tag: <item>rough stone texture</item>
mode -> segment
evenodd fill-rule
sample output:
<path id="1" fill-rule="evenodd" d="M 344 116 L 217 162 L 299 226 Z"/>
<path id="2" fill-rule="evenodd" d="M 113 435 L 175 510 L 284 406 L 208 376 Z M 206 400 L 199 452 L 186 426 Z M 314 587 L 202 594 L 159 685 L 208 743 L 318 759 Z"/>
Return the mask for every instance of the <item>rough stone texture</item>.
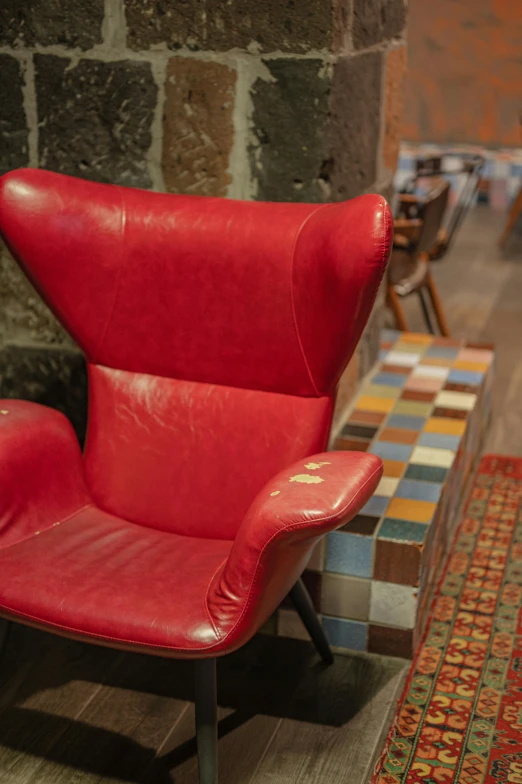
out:
<path id="1" fill-rule="evenodd" d="M 378 119 L 380 115 L 381 93 L 382 52 L 370 52 L 353 57 L 341 58 L 334 66 L 330 104 L 331 114 L 329 131 L 330 139 L 330 154 L 329 165 L 326 176 L 330 189 L 330 199 L 341 200 L 351 198 L 364 192 L 375 182 L 377 170 L 377 154 L 379 142 L 380 130 Z"/>
<path id="2" fill-rule="evenodd" d="M 12 343 L 0 347 L 0 397 L 29 400 L 56 408 L 66 414 L 72 423 L 79 438 L 83 441 L 86 426 L 87 408 L 87 383 L 84 358 L 79 352 L 71 349 L 24 345 Z"/>
<path id="3" fill-rule="evenodd" d="M 402 35 L 405 26 L 407 15 L 407 9 L 405 0 L 355 0 L 352 32 L 354 47 L 358 49 L 363 49 L 381 42 Z"/>
<path id="4" fill-rule="evenodd" d="M 234 70 L 222 64 L 188 58 L 174 57 L 169 62 L 167 73 L 164 118 L 163 170 L 166 187 L 170 192 L 218 196 L 225 196 L 231 179 L 228 172 L 229 158 L 233 146 L 234 131 L 232 118 L 234 107 L 235 87 L 237 75 Z"/>
<path id="5" fill-rule="evenodd" d="M 129 47 L 140 50 L 165 42 L 173 49 L 186 45 L 193 49 L 225 51 L 233 48 L 250 49 L 262 52 L 281 51 L 297 53 L 331 48 L 335 18 L 331 2 L 343 4 L 346 0 L 265 0 L 261 3 L 254 3 L 250 0 L 193 0 L 125 0 Z"/>
<path id="6" fill-rule="evenodd" d="M 41 167 L 102 182 L 113 182 L 123 185 L 149 187 L 151 182 L 147 167 L 147 153 L 151 143 L 151 125 L 157 97 L 157 88 L 148 63 L 122 61 L 109 63 L 84 59 L 73 65 L 68 59 L 51 55 L 35 55 L 35 61 L 39 132 L 39 159 Z"/>
<path id="7" fill-rule="evenodd" d="M 407 54 L 405 45 L 400 48 L 389 50 L 386 60 L 384 129 L 382 151 L 384 167 L 395 171 L 398 161 L 399 151 L 402 134 L 402 125 L 404 105 L 404 85 L 407 61 Z"/>
<path id="8" fill-rule="evenodd" d="M 72 345 L 72 340 L 58 322 L 1 243 L 0 244 L 0 343 L 13 338 L 49 344 L 63 344 Z"/>
<path id="9" fill-rule="evenodd" d="M 57 44 L 88 49 L 102 41 L 102 25 L 104 13 L 104 0 L 0 0 L 0 45 L 32 46 L 39 44 L 44 46 Z"/>
<path id="10" fill-rule="evenodd" d="M 251 92 L 254 109 L 252 121 L 257 144 L 250 147 L 252 176 L 257 185 L 256 198 L 262 200 L 316 202 L 324 201 L 326 195 L 322 178 L 328 158 L 328 100 L 330 82 L 322 61 L 314 59 L 306 60 L 278 59 L 264 61 L 272 80 L 257 79 Z"/>
<path id="11" fill-rule="evenodd" d="M 19 61 L 7 54 L 0 54 L 0 174 L 15 168 L 26 165 L 28 161 L 28 132 L 23 102 L 22 86 L 24 82 L 21 66 Z"/>

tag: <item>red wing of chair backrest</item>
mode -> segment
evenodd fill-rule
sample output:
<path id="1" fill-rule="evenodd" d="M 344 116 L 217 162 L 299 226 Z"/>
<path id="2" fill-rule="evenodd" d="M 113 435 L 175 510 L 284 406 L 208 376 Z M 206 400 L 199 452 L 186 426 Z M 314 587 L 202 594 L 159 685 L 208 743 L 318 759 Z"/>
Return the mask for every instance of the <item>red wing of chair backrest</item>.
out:
<path id="1" fill-rule="evenodd" d="M 323 449 L 328 436 L 336 384 L 357 343 L 370 312 L 389 255 L 392 222 L 386 202 L 379 196 L 365 196 L 350 202 L 326 205 L 272 204 L 159 194 L 93 183 L 38 170 L 20 170 L 1 179 L 0 230 L 8 246 L 41 295 L 85 353 L 89 372 L 89 421 L 85 454 L 86 478 L 95 502 L 104 510 L 140 524 L 200 537 L 233 538 L 250 502 L 269 478 L 291 462 Z"/>

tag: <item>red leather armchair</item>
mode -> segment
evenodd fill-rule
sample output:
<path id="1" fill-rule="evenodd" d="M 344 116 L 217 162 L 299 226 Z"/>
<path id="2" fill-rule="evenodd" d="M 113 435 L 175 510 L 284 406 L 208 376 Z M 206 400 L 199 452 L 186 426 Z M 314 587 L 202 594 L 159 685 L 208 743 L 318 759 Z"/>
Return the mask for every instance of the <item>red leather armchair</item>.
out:
<path id="1" fill-rule="evenodd" d="M 392 223 L 386 202 L 378 196 L 365 196 L 346 203 L 322 205 L 257 203 L 159 194 L 97 184 L 38 170 L 19 170 L 0 179 L 0 232 L 15 258 L 86 355 L 89 377 L 89 421 L 84 455 L 66 418 L 56 411 L 29 402 L 0 400 L 0 616 L 101 645 L 195 660 L 197 732 L 201 783 L 217 782 L 215 660 L 251 638 L 289 592 L 325 661 L 332 655 L 300 578 L 316 541 L 349 520 L 371 496 L 382 474 L 379 458 L 361 453 L 325 453 L 337 381 L 354 349 L 369 314 L 389 256 Z"/>

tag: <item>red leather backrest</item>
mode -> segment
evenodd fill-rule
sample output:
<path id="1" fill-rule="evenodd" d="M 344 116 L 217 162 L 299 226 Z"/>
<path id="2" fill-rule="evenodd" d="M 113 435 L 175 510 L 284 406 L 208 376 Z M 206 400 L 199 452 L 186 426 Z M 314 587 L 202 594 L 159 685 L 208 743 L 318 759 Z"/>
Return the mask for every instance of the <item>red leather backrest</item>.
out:
<path id="1" fill-rule="evenodd" d="M 1 178 L 0 230 L 11 250 L 49 305 L 92 362 L 109 367 L 180 379 L 307 396 L 330 395 L 356 345 L 370 311 L 389 253 L 391 218 L 383 197 L 369 195 L 344 203 L 323 205 L 273 204 L 162 194 L 97 184 L 40 170 L 19 170 Z"/>
<path id="2" fill-rule="evenodd" d="M 89 422 L 85 458 L 87 481 L 95 502 L 107 511 L 140 524 L 197 536 L 233 538 L 253 498 L 271 477 L 292 462 L 324 449 L 329 429 L 336 383 L 355 348 L 372 306 L 389 255 L 392 223 L 387 205 L 380 196 L 365 196 L 350 202 L 326 205 L 272 204 L 159 194 L 92 183 L 39 170 L 20 170 L 0 179 L 0 232 L 37 289 L 87 355 L 90 384 Z"/>

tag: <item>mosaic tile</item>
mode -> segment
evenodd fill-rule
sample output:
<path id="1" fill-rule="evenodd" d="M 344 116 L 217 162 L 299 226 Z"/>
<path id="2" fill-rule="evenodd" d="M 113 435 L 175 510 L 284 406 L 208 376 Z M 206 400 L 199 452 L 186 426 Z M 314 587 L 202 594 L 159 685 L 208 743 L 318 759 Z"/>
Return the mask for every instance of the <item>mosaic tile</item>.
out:
<path id="1" fill-rule="evenodd" d="M 393 365 L 401 366 L 410 368 L 417 364 L 420 360 L 420 355 L 415 353 L 402 352 L 392 351 L 388 352 L 385 358 L 386 363 Z"/>
<path id="2" fill-rule="evenodd" d="M 462 420 L 467 420 L 467 416 L 468 412 L 464 410 L 452 409 L 451 408 L 435 407 L 431 415 L 435 418 L 448 418 Z"/>
<path id="3" fill-rule="evenodd" d="M 381 517 L 380 515 L 378 516 L 358 514 L 338 530 L 349 533 L 358 534 L 364 536 L 373 536 Z"/>
<path id="4" fill-rule="evenodd" d="M 494 353 L 490 350 L 467 348 L 460 349 L 458 356 L 458 361 L 480 362 L 490 366 L 494 358 Z"/>
<path id="5" fill-rule="evenodd" d="M 365 515 L 370 515 L 379 517 L 384 514 L 388 505 L 389 501 L 389 497 L 381 497 L 377 495 L 373 495 L 360 511 L 360 514 Z"/>
<path id="6" fill-rule="evenodd" d="M 398 398 L 401 393 L 401 389 L 396 386 L 382 385 L 370 383 L 364 386 L 361 393 L 364 398 Z"/>
<path id="7" fill-rule="evenodd" d="M 401 399 L 420 402 L 424 402 L 433 403 L 436 393 L 417 390 L 409 389 L 404 389 L 401 395 Z"/>
<path id="8" fill-rule="evenodd" d="M 396 478 L 402 476 L 402 475 L 407 464 L 405 462 L 392 460 L 383 460 L 383 476 L 388 477 Z"/>
<path id="9" fill-rule="evenodd" d="M 432 343 L 433 338 L 431 335 L 427 335 L 423 333 L 403 332 L 399 332 L 398 335 L 402 343 L 410 342 L 419 344 L 423 344 L 428 345 Z"/>
<path id="10" fill-rule="evenodd" d="M 383 539 L 404 542 L 415 542 L 420 544 L 424 542 L 429 529 L 426 524 L 406 520 L 385 518 L 380 527 L 378 533 L 378 539 Z"/>
<path id="11" fill-rule="evenodd" d="M 416 431 L 399 428 L 383 428 L 379 434 L 378 441 L 387 441 L 396 443 L 413 444 L 417 441 L 418 436 L 418 432 Z"/>
<path id="12" fill-rule="evenodd" d="M 454 362 L 453 368 L 456 370 L 476 372 L 482 374 L 486 373 L 489 369 L 490 365 L 488 362 L 481 362 L 465 360 L 458 360 Z"/>
<path id="13" fill-rule="evenodd" d="M 383 441 L 372 441 L 368 451 L 384 459 L 393 460 L 404 462 L 408 461 L 412 453 L 412 446 L 405 444 L 399 444 Z"/>
<path id="14" fill-rule="evenodd" d="M 335 449 L 343 451 L 357 451 L 366 452 L 369 448 L 372 442 L 370 439 L 352 439 L 346 438 L 342 437 L 337 438 L 335 442 Z"/>
<path id="15" fill-rule="evenodd" d="M 430 523 L 436 510 L 436 503 L 419 500 L 414 500 L 406 498 L 394 497 L 389 502 L 387 509 L 387 517 L 392 518 L 421 523 Z"/>
<path id="16" fill-rule="evenodd" d="M 387 342 L 394 343 L 402 337 L 402 332 L 398 330 L 386 329 L 381 330 L 381 340 Z"/>
<path id="17" fill-rule="evenodd" d="M 415 377 L 411 376 L 405 384 L 405 389 L 421 392 L 438 393 L 443 387 L 445 382 L 441 379 Z M 401 399 L 405 399 L 403 395 Z"/>
<path id="18" fill-rule="evenodd" d="M 416 544 L 379 539 L 376 544 L 374 571 L 373 579 L 381 581 L 405 585 L 417 586 L 419 582 L 421 558 L 421 548 Z"/>
<path id="19" fill-rule="evenodd" d="M 395 494 L 399 498 L 422 500 L 437 503 L 441 495 L 442 485 L 437 483 L 422 481 L 418 481 L 407 479 L 402 479 L 398 486 Z"/>
<path id="20" fill-rule="evenodd" d="M 494 344 L 488 342 L 466 341 L 465 347 L 469 349 L 486 350 L 493 353 L 495 348 Z"/>
<path id="21" fill-rule="evenodd" d="M 436 448 L 449 449 L 453 451 L 457 451 L 461 440 L 460 436 L 456 435 L 450 435 L 438 433 L 424 432 L 420 437 L 418 441 L 419 446 L 435 447 Z"/>
<path id="22" fill-rule="evenodd" d="M 376 412 L 362 411 L 357 408 L 352 413 L 349 419 L 350 423 L 374 425 L 379 426 L 384 420 L 386 418 L 384 413 Z"/>
<path id="23" fill-rule="evenodd" d="M 453 347 L 459 349 L 462 347 L 462 343 L 460 340 L 443 337 L 434 337 L 431 344 L 435 347 L 439 346 L 448 348 L 449 347 Z"/>
<path id="24" fill-rule="evenodd" d="M 459 347 L 440 345 L 434 345 L 429 347 L 426 353 L 426 357 L 446 359 L 454 360 L 460 355 L 461 351 Z"/>
<path id="25" fill-rule="evenodd" d="M 413 631 L 374 624 L 370 624 L 368 634 L 368 651 L 371 653 L 378 653 L 382 655 L 402 658 L 406 659 L 411 658 L 413 647 Z"/>
<path id="26" fill-rule="evenodd" d="M 370 613 L 370 622 L 383 623 L 407 629 L 413 629 L 415 624 L 416 598 L 416 589 L 411 586 L 399 585 L 386 582 L 372 581 L 371 586 Z"/>
<path id="27" fill-rule="evenodd" d="M 410 464 L 407 468 L 404 477 L 409 479 L 442 483 L 445 481 L 448 471 L 448 469 L 440 467 L 420 464 Z"/>
<path id="28" fill-rule="evenodd" d="M 336 531 L 328 535 L 325 568 L 327 572 L 333 572 L 353 576 L 370 578 L 372 571 L 372 549 L 373 542 L 372 538 Z"/>
<path id="29" fill-rule="evenodd" d="M 403 376 L 408 376 L 410 369 L 409 367 L 399 366 L 385 363 L 381 367 L 381 372 L 387 374 L 391 374 Z"/>
<path id="30" fill-rule="evenodd" d="M 391 497 L 396 491 L 399 483 L 399 479 L 385 476 L 383 476 L 380 481 L 378 486 L 375 492 L 375 495 L 380 496 Z"/>
<path id="31" fill-rule="evenodd" d="M 363 621 L 367 621 L 369 616 L 370 590 L 370 581 L 357 578 L 331 574 L 325 574 L 322 583 L 321 610 L 323 614 Z"/>
<path id="32" fill-rule="evenodd" d="M 355 437 L 367 439 L 372 439 L 375 435 L 378 429 L 377 427 L 373 427 L 361 425 L 350 424 L 346 424 L 343 428 L 341 432 L 341 436 L 346 437 Z"/>
<path id="33" fill-rule="evenodd" d="M 417 343 L 405 341 L 399 341 L 394 345 L 394 350 L 400 352 L 423 354 L 426 350 L 426 343 Z"/>
<path id="34" fill-rule="evenodd" d="M 437 396 L 435 402 L 437 406 L 470 411 L 474 408 L 477 398 L 475 394 L 460 392 L 441 391 Z"/>
<path id="35" fill-rule="evenodd" d="M 463 370 L 451 370 L 451 371 L 448 377 L 448 382 L 452 383 L 476 385 L 479 386 L 483 380 L 484 373 L 480 372 L 475 372 Z"/>
<path id="36" fill-rule="evenodd" d="M 364 651 L 367 649 L 368 625 L 361 622 L 346 620 L 327 616 L 323 616 L 322 621 L 326 636 L 330 644 L 335 647 L 344 648 L 357 651 Z"/>
<path id="37" fill-rule="evenodd" d="M 386 398 L 362 396 L 357 400 L 358 409 L 364 411 L 382 413 L 387 413 L 391 411 L 396 403 L 395 399 L 391 398 L 391 399 Z"/>
<path id="38" fill-rule="evenodd" d="M 444 468 L 450 468 L 453 463 L 455 455 L 451 450 L 417 446 L 414 449 L 410 463 L 419 463 L 425 465 L 429 465 Z"/>
<path id="39" fill-rule="evenodd" d="M 433 366 L 421 364 L 414 368 L 411 374 L 410 378 L 428 378 L 442 380 L 446 380 L 450 372 L 448 368 L 441 366 Z"/>
<path id="40" fill-rule="evenodd" d="M 373 384 L 381 385 L 398 387 L 402 387 L 405 381 L 406 374 L 390 373 L 381 372 L 376 374 L 372 379 Z"/>
<path id="41" fill-rule="evenodd" d="M 393 414 L 406 415 L 420 417 L 428 417 L 432 410 L 432 404 L 412 401 L 398 400 L 393 408 Z M 439 392 L 438 395 L 443 394 Z"/>
<path id="42" fill-rule="evenodd" d="M 435 416 L 427 420 L 424 429 L 425 433 L 445 435 L 457 437 L 461 437 L 464 433 L 466 429 L 467 423 L 461 419 L 457 419 Z"/>
<path id="43" fill-rule="evenodd" d="M 387 420 L 387 427 L 406 429 L 417 431 L 422 430 L 426 419 L 425 417 L 407 415 L 391 414 Z"/>
<path id="44" fill-rule="evenodd" d="M 444 390 L 454 392 L 463 392 L 468 393 L 475 394 L 479 391 L 479 386 L 477 385 L 466 384 L 451 382 L 448 381 L 444 386 Z"/>

